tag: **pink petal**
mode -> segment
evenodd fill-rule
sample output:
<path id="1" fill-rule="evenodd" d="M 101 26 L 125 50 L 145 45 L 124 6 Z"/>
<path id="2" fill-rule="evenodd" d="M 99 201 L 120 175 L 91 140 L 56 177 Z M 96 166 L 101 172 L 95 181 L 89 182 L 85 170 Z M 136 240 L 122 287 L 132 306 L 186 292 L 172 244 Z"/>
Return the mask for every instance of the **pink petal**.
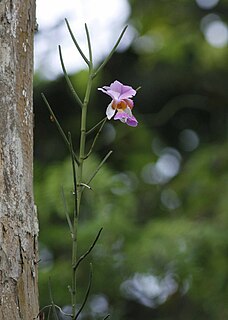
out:
<path id="1" fill-rule="evenodd" d="M 113 93 L 111 93 L 113 92 L 109 90 L 109 91 L 104 90 L 107 88 L 110 88 L 105 86 L 101 88 L 99 88 L 97 89 L 108 95 L 113 99 L 115 99 L 115 97 Z"/>
<path id="2" fill-rule="evenodd" d="M 108 95 L 111 97 L 113 98 L 111 99 L 119 100 L 119 98 L 120 94 L 118 90 L 115 89 L 115 87 L 114 83 L 113 83 L 109 86 L 104 86 L 101 88 L 99 88 L 97 89 Z M 114 85 L 114 87 L 112 86 Z"/>
<path id="3" fill-rule="evenodd" d="M 130 86 L 124 85 L 118 81 L 116 80 L 115 82 L 110 85 L 110 89 L 113 93 L 114 92 L 118 93 L 118 99 L 120 100 L 129 98 L 133 97 L 136 93 L 136 91 Z M 116 97 L 117 99 L 117 96 Z"/>
<path id="4" fill-rule="evenodd" d="M 136 93 L 136 91 L 130 86 L 124 85 L 118 81 L 116 80 L 109 86 L 103 86 L 102 88 L 98 88 L 98 90 L 103 91 L 101 92 L 105 93 L 110 96 L 114 99 L 119 101 L 123 99 L 127 99 L 133 97 Z"/>

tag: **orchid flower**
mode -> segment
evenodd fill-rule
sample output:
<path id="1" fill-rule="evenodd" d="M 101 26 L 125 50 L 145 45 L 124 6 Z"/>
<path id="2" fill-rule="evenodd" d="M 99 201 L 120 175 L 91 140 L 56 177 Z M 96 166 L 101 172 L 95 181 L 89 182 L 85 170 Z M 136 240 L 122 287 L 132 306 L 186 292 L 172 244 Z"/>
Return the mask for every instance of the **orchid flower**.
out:
<path id="1" fill-rule="evenodd" d="M 109 86 L 104 86 L 100 88 L 97 89 L 108 95 L 112 98 L 111 102 L 108 106 L 106 110 L 106 114 L 109 121 L 114 115 L 114 120 L 119 120 L 124 123 L 125 123 L 130 126 L 135 127 L 138 125 L 138 122 L 132 113 L 132 109 L 134 105 L 134 103 L 132 99 L 131 98 L 136 95 L 136 90 L 135 90 L 130 86 L 124 85 L 118 81 L 116 80 Z"/>

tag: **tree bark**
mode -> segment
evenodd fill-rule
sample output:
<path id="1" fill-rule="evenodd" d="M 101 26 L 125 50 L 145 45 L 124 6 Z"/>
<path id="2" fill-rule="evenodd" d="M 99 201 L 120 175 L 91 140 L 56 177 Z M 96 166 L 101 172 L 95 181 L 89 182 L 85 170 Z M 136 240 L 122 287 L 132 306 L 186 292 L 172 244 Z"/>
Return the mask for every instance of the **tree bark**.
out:
<path id="1" fill-rule="evenodd" d="M 38 315 L 37 261 L 37 244 L 38 226 L 33 198 L 33 118 L 32 95 L 33 61 L 33 40 L 35 24 L 35 0 L 0 0 L 0 320 L 31 320 Z"/>

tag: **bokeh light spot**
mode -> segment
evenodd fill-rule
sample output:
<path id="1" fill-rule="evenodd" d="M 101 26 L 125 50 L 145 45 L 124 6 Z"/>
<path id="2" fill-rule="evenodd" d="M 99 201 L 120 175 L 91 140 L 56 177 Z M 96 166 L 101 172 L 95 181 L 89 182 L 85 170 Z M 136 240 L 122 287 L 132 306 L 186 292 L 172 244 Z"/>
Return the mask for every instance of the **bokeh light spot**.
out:
<path id="1" fill-rule="evenodd" d="M 142 178 L 146 183 L 151 184 L 162 184 L 166 183 L 172 178 L 177 175 L 180 169 L 181 157 L 180 153 L 177 150 L 173 148 L 164 148 L 161 154 L 156 163 L 149 163 L 143 167 L 141 174 Z"/>
<path id="2" fill-rule="evenodd" d="M 209 23 L 205 23 L 205 19 L 202 24 L 203 28 L 204 35 L 208 43 L 212 46 L 217 48 L 221 48 L 227 46 L 228 42 L 228 29 L 226 24 L 222 21 L 217 18 L 213 20 L 208 22 Z"/>
<path id="3" fill-rule="evenodd" d="M 90 306 L 92 313 L 93 314 L 97 316 L 101 316 L 105 315 L 108 311 L 109 304 L 108 303 L 106 296 L 105 296 L 102 294 L 98 295 L 94 295 L 91 300 L 90 302 Z"/>
<path id="4" fill-rule="evenodd" d="M 190 129 L 185 129 L 179 134 L 179 138 L 180 146 L 184 151 L 190 152 L 196 149 L 199 145 L 199 137 L 196 132 Z"/>
<path id="5" fill-rule="evenodd" d="M 161 201 L 164 206 L 168 209 L 173 210 L 177 208 L 181 205 L 181 203 L 175 191 L 171 189 L 164 189 L 161 193 Z"/>
<path id="6" fill-rule="evenodd" d="M 201 8 L 204 9 L 209 9 L 213 8 L 218 4 L 219 0 L 196 0 L 197 5 Z"/>
<path id="7" fill-rule="evenodd" d="M 125 281 L 123 283 L 121 286 L 121 289 L 124 295 L 128 297 L 133 298 L 138 301 L 142 304 L 149 307 L 155 307 L 165 302 L 169 296 L 173 294 L 177 290 L 177 285 L 171 274 L 167 274 L 164 278 L 160 279 L 153 275 L 145 274 L 141 274 L 137 273 L 132 278 Z"/>
<path id="8" fill-rule="evenodd" d="M 113 194 L 121 196 L 129 193 L 133 190 L 134 190 L 137 184 L 136 176 L 130 175 L 130 173 L 120 173 L 115 175 L 114 175 L 111 180 L 111 186 L 112 184 L 111 190 Z"/>

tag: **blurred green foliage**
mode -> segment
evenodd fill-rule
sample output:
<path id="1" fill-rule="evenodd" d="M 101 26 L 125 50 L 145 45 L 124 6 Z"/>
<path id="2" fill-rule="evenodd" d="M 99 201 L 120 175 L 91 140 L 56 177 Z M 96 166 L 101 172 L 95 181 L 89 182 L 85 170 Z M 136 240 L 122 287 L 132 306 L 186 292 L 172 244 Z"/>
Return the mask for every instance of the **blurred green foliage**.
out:
<path id="1" fill-rule="evenodd" d="M 200 320 L 224 320 L 228 318 L 228 213 L 228 169 L 227 134 L 228 72 L 227 45 L 217 49 L 208 44 L 200 27 L 203 18 L 209 14 L 218 14 L 226 23 L 228 16 L 228 1 L 220 1 L 214 9 L 206 10 L 198 7 L 195 1 L 181 0 L 141 1 L 131 0 L 132 12 L 129 23 L 137 30 L 138 35 L 126 52 L 116 53 L 94 85 L 88 119 L 88 127 L 92 126 L 102 118 L 108 102 L 106 97 L 97 92 L 96 87 L 110 84 L 115 78 L 134 87 L 142 86 L 135 99 L 135 113 L 140 123 L 137 128 L 129 128 L 122 124 L 111 121 L 106 125 L 97 145 L 95 154 L 86 161 L 85 180 L 97 166 L 102 158 L 110 149 L 114 150 L 113 155 L 100 171 L 91 184 L 92 190 L 85 190 L 80 220 L 79 239 L 79 253 L 84 253 L 90 246 L 100 228 L 104 229 L 96 246 L 79 270 L 78 301 L 82 301 L 88 282 L 89 260 L 94 264 L 94 276 L 91 296 L 84 314 L 85 319 L 100 319 L 110 312 L 113 319 Z M 70 298 L 67 287 L 70 281 L 70 234 L 68 230 L 61 193 L 63 186 L 70 213 L 72 208 L 73 192 L 70 159 L 66 148 L 49 116 L 40 97 L 40 91 L 45 92 L 64 129 L 72 132 L 75 148 L 77 148 L 79 139 L 79 109 L 75 105 L 62 77 L 51 83 L 35 81 L 34 103 L 36 114 L 35 195 L 40 220 L 40 295 L 41 307 L 49 303 L 48 279 L 51 275 L 54 301 L 62 306 L 67 306 Z M 70 76 L 79 94 L 83 95 L 86 71 Z"/>

